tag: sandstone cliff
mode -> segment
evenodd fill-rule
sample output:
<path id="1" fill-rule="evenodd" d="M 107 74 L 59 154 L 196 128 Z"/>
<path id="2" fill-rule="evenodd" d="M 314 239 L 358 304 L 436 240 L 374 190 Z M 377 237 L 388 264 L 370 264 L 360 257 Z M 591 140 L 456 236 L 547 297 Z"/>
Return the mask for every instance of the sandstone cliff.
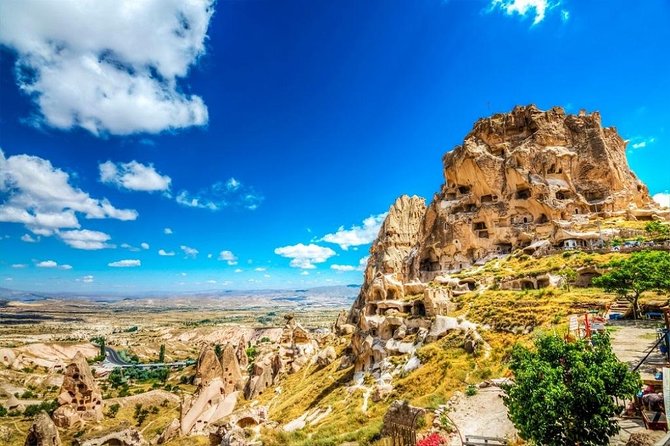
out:
<path id="1" fill-rule="evenodd" d="M 626 143 L 613 128 L 602 128 L 600 113 L 569 115 L 559 108 L 543 111 L 531 105 L 477 121 L 463 143 L 443 156 L 444 184 L 428 206 L 418 197 L 401 196 L 392 206 L 371 249 L 362 289 L 348 316 L 348 322 L 356 327 L 352 338 L 351 351 L 357 370 L 383 369 L 384 359 L 389 355 L 412 352 L 417 343 L 440 335 L 448 327 L 464 330 L 471 339 L 479 339 L 472 326 L 448 319 L 451 296 L 466 292 L 482 285 L 452 278 L 450 274 L 523 249 L 525 253 L 539 255 L 555 249 L 572 248 L 598 248 L 617 233 L 598 231 L 583 231 L 579 228 L 593 219 L 618 216 L 630 219 L 667 218 L 667 213 L 658 209 L 649 196 L 647 189 L 629 168 L 625 155 Z M 538 277 L 537 283 L 551 283 L 551 278 Z"/>

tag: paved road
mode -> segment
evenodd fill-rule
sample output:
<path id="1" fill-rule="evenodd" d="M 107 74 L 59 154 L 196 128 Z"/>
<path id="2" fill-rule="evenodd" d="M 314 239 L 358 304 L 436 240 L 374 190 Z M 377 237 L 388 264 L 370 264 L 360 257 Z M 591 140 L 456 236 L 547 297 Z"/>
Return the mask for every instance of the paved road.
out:
<path id="1" fill-rule="evenodd" d="M 118 367 L 124 368 L 131 367 L 147 368 L 162 367 L 172 367 L 187 366 L 193 364 L 195 361 L 190 360 L 167 363 L 152 363 L 136 364 L 125 361 L 116 350 L 105 345 L 106 357 L 106 361 L 115 368 Z"/>
<path id="2" fill-rule="evenodd" d="M 113 348 L 106 346 L 105 345 L 106 356 L 106 360 L 112 364 L 116 366 L 123 366 L 132 365 L 128 362 L 124 361 L 121 357 L 118 352 L 116 352 Z"/>

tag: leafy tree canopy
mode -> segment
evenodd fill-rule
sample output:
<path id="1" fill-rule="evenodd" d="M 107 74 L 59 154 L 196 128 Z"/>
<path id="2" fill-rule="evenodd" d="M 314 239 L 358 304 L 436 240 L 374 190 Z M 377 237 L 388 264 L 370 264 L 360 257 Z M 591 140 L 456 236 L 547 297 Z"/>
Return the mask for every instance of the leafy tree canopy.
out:
<path id="1" fill-rule="evenodd" d="M 534 350 L 520 345 L 514 347 L 511 357 L 510 368 L 514 374 L 515 383 L 507 387 L 504 401 L 509 410 L 509 416 L 523 438 L 545 446 L 604 446 L 609 444 L 609 438 L 618 432 L 619 427 L 613 418 L 621 408 L 617 407 L 612 397 L 624 398 L 635 394 L 641 387 L 639 375 L 629 371 L 627 365 L 619 361 L 612 351 L 607 335 L 595 335 L 590 343 L 585 341 L 567 342 L 555 335 L 544 335 L 536 339 Z"/>

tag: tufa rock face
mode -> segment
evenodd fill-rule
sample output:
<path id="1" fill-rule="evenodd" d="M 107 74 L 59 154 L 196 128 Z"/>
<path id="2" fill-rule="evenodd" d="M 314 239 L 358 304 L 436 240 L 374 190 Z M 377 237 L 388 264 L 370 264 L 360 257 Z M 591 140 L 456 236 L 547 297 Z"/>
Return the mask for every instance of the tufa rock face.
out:
<path id="1" fill-rule="evenodd" d="M 544 112 L 531 105 L 477 121 L 463 143 L 443 156 L 444 184 L 427 207 L 422 198 L 402 196 L 392 206 L 371 249 L 361 291 L 348 316 L 347 322 L 355 326 L 351 344 L 352 357 L 357 371 L 381 368 L 387 356 L 413 350 L 402 340 L 413 334 L 424 340 L 427 332 L 436 333 L 431 320 L 447 315 L 453 307 L 451 297 L 477 289 L 481 285 L 472 280 L 451 278 L 449 274 L 510 254 L 520 248 L 525 254 L 536 255 L 563 248 L 599 248 L 605 239 L 617 236 L 615 232 L 581 232 L 579 228 L 592 218 L 617 216 L 632 219 L 668 218 L 668 211 L 661 211 L 650 198 L 646 186 L 640 182 L 628 166 L 625 154 L 626 143 L 613 128 L 602 128 L 599 113 L 568 115 L 558 107 Z M 533 284 L 515 284 L 519 287 L 539 287 L 554 284 L 555 277 L 537 277 Z M 461 326 L 447 328 L 464 330 Z"/>
<path id="2" fill-rule="evenodd" d="M 221 359 L 218 358 L 213 348 L 207 345 L 202 348 L 196 367 L 196 377 L 195 382 L 198 387 L 193 395 L 185 398 L 181 406 L 179 424 L 181 433 L 185 435 L 192 434 L 200 434 L 207 431 L 211 424 L 232 413 L 235 408 L 239 392 L 245 385 L 236 355 L 236 348 L 227 343 L 222 352 Z"/>
<path id="3" fill-rule="evenodd" d="M 41 411 L 35 418 L 26 438 L 25 446 L 60 446 L 61 442 L 57 428 L 49 416 L 45 411 Z"/>
<path id="4" fill-rule="evenodd" d="M 77 352 L 71 363 L 66 367 L 63 382 L 58 399 L 60 406 L 53 414 L 54 421 L 57 426 L 67 428 L 80 423 L 101 421 L 103 417 L 103 405 L 101 393 L 94 379 L 85 357 L 81 352 Z"/>
<path id="5" fill-rule="evenodd" d="M 222 377 L 223 372 L 222 369 L 221 364 L 214 350 L 211 346 L 206 346 L 201 351 L 196 366 L 196 373 L 194 381 L 194 384 L 198 386 L 207 386 L 215 377 Z"/>

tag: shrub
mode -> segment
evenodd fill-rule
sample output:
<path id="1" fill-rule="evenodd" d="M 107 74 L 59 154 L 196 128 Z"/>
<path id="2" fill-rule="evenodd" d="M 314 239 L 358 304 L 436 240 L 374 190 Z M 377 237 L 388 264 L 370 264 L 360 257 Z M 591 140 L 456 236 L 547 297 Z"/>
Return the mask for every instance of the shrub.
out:
<path id="1" fill-rule="evenodd" d="M 119 403 L 115 403 L 111 405 L 110 405 L 108 409 L 107 416 L 109 416 L 111 418 L 115 418 L 120 408 L 120 404 Z"/>
<path id="2" fill-rule="evenodd" d="M 466 396 L 472 396 L 476 395 L 478 391 L 477 386 L 471 384 L 466 388 L 465 393 Z"/>

